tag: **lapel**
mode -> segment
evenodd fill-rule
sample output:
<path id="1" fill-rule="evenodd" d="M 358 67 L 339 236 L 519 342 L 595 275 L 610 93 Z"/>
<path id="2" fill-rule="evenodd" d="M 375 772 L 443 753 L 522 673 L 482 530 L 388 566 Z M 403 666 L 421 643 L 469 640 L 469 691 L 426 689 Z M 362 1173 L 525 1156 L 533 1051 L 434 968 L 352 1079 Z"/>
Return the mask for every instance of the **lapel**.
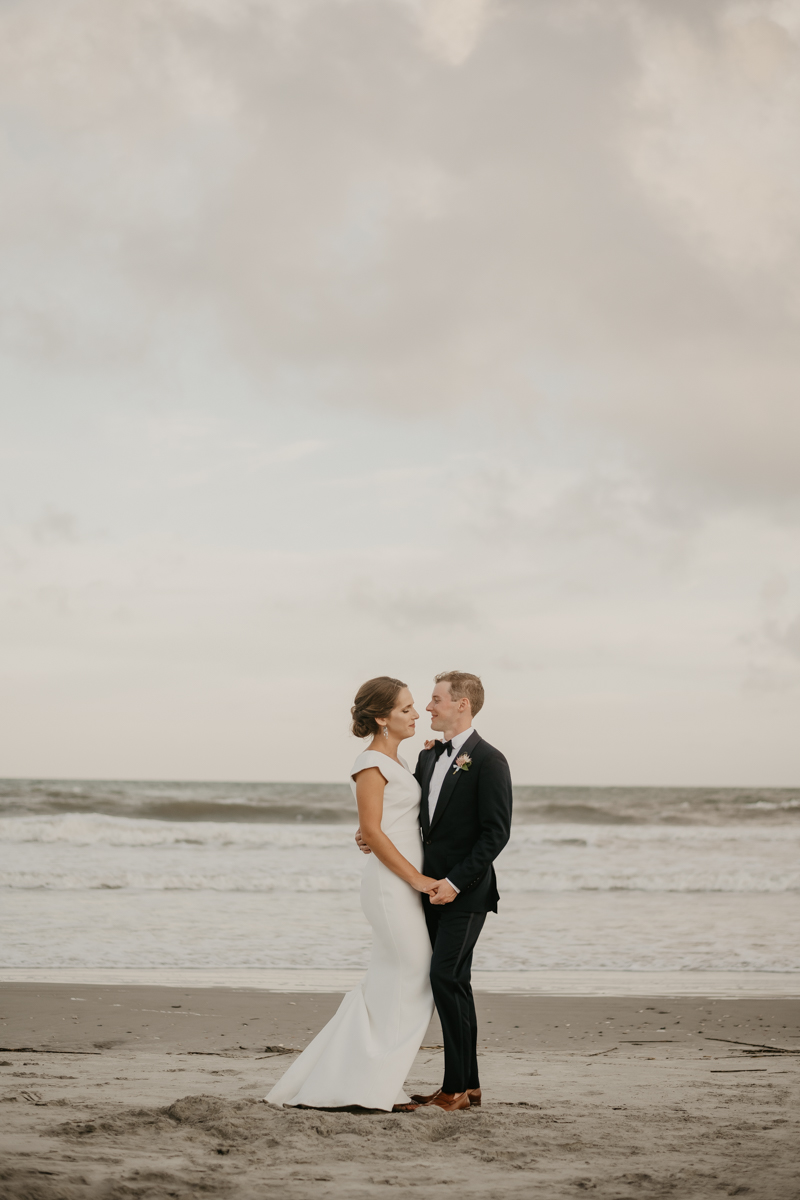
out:
<path id="1" fill-rule="evenodd" d="M 427 834 L 429 827 L 428 797 L 430 782 L 436 760 L 435 752 L 431 751 L 426 752 L 427 758 L 423 766 L 421 788 L 420 821 L 424 833 Z"/>
<path id="2" fill-rule="evenodd" d="M 476 730 L 452 758 L 453 766 L 448 769 L 436 804 L 431 829 L 437 824 L 449 802 L 456 786 L 462 774 L 462 770 L 455 770 L 455 759 L 464 754 L 470 754 L 472 750 L 480 740 L 480 736 Z"/>

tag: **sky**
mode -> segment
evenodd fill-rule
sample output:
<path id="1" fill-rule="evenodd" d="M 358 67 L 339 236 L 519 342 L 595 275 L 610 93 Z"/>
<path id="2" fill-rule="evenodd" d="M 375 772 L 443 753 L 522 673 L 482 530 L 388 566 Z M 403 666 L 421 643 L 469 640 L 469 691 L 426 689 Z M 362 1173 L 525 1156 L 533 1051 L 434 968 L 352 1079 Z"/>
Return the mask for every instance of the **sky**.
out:
<path id="1" fill-rule="evenodd" d="M 361 681 L 381 673 L 405 680 L 423 709 L 437 670 L 479 672 L 488 697 L 477 727 L 507 755 L 518 784 L 794 786 L 800 777 L 800 6 L 791 0 L 241 0 L 9 0 L 0 7 L 0 776 L 25 777 L 328 781 L 345 779 L 359 745 L 348 733 L 349 706 Z"/>

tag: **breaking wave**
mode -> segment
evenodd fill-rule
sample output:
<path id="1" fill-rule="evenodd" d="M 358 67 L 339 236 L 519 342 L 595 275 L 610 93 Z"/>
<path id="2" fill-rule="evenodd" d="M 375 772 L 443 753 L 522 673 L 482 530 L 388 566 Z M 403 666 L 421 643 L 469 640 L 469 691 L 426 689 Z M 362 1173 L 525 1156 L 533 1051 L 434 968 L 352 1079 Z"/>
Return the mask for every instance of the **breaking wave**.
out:
<path id="1" fill-rule="evenodd" d="M 279 892 L 336 892 L 357 889 L 363 862 L 353 842 L 353 825 L 272 824 L 232 822 L 171 822 L 77 813 L 58 816 L 0 817 L 0 888 L 66 890 L 124 889 L 154 891 Z M 522 824 L 514 828 L 511 841 L 497 862 L 502 892 L 630 891 L 651 892 L 800 892 L 800 826 L 717 826 Z"/>

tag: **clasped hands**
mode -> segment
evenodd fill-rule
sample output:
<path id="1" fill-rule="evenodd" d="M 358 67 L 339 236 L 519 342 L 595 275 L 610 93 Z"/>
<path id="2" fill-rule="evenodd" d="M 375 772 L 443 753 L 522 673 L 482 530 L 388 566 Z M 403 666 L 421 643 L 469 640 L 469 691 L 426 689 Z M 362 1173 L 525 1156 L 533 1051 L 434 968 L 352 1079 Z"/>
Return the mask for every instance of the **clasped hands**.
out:
<path id="1" fill-rule="evenodd" d="M 446 878 L 435 882 L 432 888 L 427 889 L 427 893 L 432 903 L 442 905 L 451 903 L 459 894 Z"/>
<path id="2" fill-rule="evenodd" d="M 431 903 L 441 905 L 451 903 L 456 897 L 458 893 L 446 879 L 434 880 L 421 875 L 420 880 L 425 882 L 416 889 L 429 895 Z M 362 853 L 371 854 L 371 849 L 362 838 L 360 826 L 355 833 L 355 841 Z"/>

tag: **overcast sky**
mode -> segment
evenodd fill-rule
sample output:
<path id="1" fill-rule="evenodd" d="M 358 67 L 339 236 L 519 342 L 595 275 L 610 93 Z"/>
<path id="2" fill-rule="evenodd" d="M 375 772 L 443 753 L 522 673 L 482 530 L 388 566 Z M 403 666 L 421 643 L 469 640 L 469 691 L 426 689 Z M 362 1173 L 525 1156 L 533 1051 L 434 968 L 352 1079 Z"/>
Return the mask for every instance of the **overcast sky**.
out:
<path id="1" fill-rule="evenodd" d="M 372 674 L 400 675 L 424 707 L 436 670 L 479 671 L 488 691 L 480 731 L 506 752 L 517 783 L 798 785 L 800 775 L 800 5 L 797 1 L 435 0 L 28 0 L 0 7 L 0 388 L 2 392 L 0 775 L 17 776 L 343 780 L 357 747 L 346 731 L 354 689 Z"/>

